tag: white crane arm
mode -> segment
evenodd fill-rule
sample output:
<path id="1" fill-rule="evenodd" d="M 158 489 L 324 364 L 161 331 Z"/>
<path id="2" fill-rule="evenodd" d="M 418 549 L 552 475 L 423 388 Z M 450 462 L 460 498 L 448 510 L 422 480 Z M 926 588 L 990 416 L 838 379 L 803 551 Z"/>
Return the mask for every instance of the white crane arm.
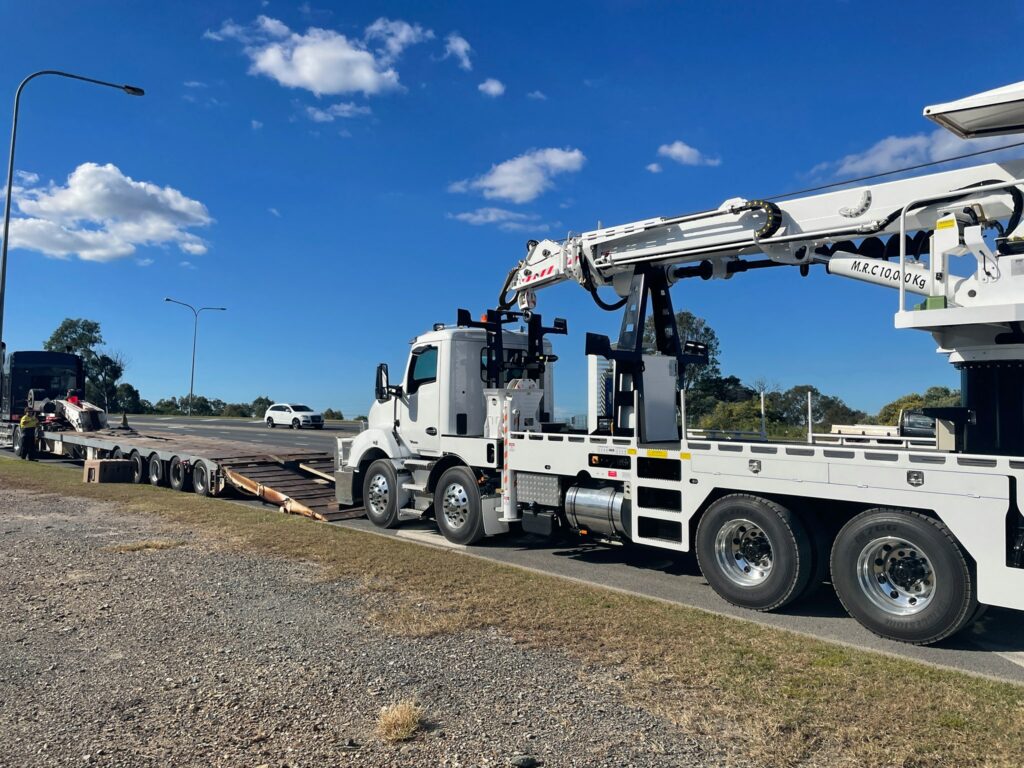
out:
<path id="1" fill-rule="evenodd" d="M 814 251 L 835 243 L 900 233 L 900 214 L 906 205 L 919 198 L 945 195 L 940 200 L 909 209 L 906 214 L 905 232 L 934 229 L 936 222 L 953 203 L 959 208 L 972 207 L 985 223 L 1010 219 L 1015 229 L 1020 229 L 1021 192 L 1017 187 L 974 194 L 969 189 L 986 183 L 1010 181 L 1024 177 L 1024 161 L 981 165 L 871 185 L 864 185 L 778 202 L 737 199 L 728 200 L 717 209 L 668 218 L 653 218 L 568 236 L 564 241 L 531 241 L 527 257 L 510 273 L 503 300 L 510 291 L 522 308 L 533 308 L 537 290 L 572 279 L 591 290 L 615 283 L 616 275 L 627 274 L 638 264 L 681 265 L 702 262 L 703 277 L 728 277 L 728 262 L 759 253 L 778 264 L 808 264 L 821 258 Z"/>

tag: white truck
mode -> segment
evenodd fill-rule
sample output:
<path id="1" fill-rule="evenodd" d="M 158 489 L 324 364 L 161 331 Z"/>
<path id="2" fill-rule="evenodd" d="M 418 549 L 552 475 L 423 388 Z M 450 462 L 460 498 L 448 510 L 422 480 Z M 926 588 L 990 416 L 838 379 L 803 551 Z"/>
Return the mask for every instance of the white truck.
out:
<path id="1" fill-rule="evenodd" d="M 553 240 L 529 241 L 526 256 L 508 275 L 497 308 L 478 321 L 461 309 L 455 325 L 439 325 L 415 339 L 401 383 L 391 383 L 385 364 L 377 370 L 376 396 L 365 432 L 339 440 L 335 478 L 339 503 L 362 504 L 374 525 L 393 528 L 406 518 L 431 517 L 448 540 L 467 544 L 517 528 L 541 534 L 569 533 L 684 552 L 695 550 L 704 577 L 726 601 L 760 611 L 779 609 L 826 580 L 831 582 L 850 615 L 883 637 L 919 644 L 936 643 L 969 625 L 988 604 L 1024 610 L 1024 259 L 1024 161 L 992 163 L 774 201 L 731 199 L 717 209 L 669 218 L 654 218 Z M 719 440 L 688 434 L 679 383 L 686 365 L 700 365 L 707 351 L 677 336 L 669 287 L 685 278 L 726 279 L 754 269 L 790 266 L 805 275 L 816 264 L 827 273 L 899 289 L 895 327 L 926 330 L 962 376 L 963 406 L 925 411 L 936 420 L 936 437 L 909 442 L 863 439 L 853 446 L 824 441 Z M 618 341 L 587 334 L 589 423 L 579 431 L 554 422 L 553 355 L 545 336 L 567 332 L 563 319 L 545 327 L 534 311 L 539 290 L 571 279 L 586 289 L 603 308 L 624 310 Z M 1024 131 L 1024 82 L 925 110 L 925 115 L 965 138 Z M 645 318 L 653 317 L 654 343 L 644 344 Z M 788 328 L 821 319 L 791 315 Z M 606 285 L 618 295 L 612 302 L 598 292 Z M 908 308 L 910 294 L 923 300 Z"/>

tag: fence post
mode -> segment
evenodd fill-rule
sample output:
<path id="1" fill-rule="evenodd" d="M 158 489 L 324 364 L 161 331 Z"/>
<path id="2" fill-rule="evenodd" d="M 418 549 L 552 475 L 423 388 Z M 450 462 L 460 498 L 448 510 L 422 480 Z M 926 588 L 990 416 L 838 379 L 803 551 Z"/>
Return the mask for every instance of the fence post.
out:
<path id="1" fill-rule="evenodd" d="M 813 443 L 813 424 L 812 401 L 812 395 L 811 391 L 807 391 L 807 429 L 808 443 Z"/>

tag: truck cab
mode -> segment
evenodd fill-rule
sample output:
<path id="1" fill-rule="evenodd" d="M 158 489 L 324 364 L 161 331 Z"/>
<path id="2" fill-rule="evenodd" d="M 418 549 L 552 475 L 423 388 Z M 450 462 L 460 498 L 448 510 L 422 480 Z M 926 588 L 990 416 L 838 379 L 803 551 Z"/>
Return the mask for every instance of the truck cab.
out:
<path id="1" fill-rule="evenodd" d="M 378 366 L 375 399 L 368 414 L 366 427 L 356 438 L 340 438 L 336 485 L 339 502 L 353 505 L 363 500 L 363 486 L 369 466 L 377 460 L 390 460 L 395 469 L 397 488 L 388 489 L 411 515 L 427 512 L 436 481 L 447 467 L 458 465 L 496 469 L 499 465 L 500 436 L 487 428 L 489 384 L 489 359 L 494 353 L 485 328 L 436 324 L 432 330 L 412 340 L 403 377 L 397 382 L 391 379 L 386 364 Z M 509 379 L 526 378 L 530 335 L 522 330 L 501 330 L 502 370 Z M 551 423 L 554 406 L 554 377 L 550 363 L 537 377 L 537 387 L 542 391 L 538 416 L 540 423 Z M 551 345 L 545 341 L 542 350 L 550 357 Z"/>

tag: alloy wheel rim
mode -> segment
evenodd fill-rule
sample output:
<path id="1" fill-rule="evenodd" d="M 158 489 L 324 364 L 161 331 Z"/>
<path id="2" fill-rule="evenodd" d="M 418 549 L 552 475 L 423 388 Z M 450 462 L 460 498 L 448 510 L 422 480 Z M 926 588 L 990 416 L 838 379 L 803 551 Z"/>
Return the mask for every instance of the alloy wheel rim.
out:
<path id="1" fill-rule="evenodd" d="M 857 575 L 860 588 L 874 605 L 889 615 L 898 616 L 914 615 L 924 610 L 934 598 L 936 587 L 936 579 L 930 556 L 919 546 L 905 538 L 895 537 L 881 537 L 871 541 L 862 548 L 857 560 Z"/>
<path id="2" fill-rule="evenodd" d="M 731 581 L 740 586 L 749 588 L 763 584 L 770 574 L 773 566 L 773 545 L 764 530 L 748 519 L 736 519 L 728 522 L 719 529 L 715 541 L 716 560 L 720 569 Z"/>

